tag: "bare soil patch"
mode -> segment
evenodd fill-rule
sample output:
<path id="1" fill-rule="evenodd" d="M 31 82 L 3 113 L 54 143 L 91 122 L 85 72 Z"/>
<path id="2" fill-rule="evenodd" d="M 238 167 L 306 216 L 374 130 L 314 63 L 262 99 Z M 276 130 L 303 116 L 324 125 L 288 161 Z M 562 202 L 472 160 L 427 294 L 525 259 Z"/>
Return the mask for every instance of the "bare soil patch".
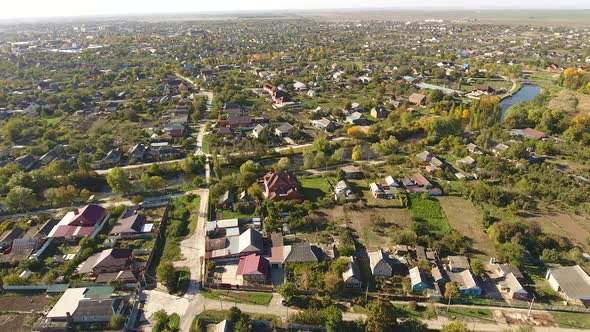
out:
<path id="1" fill-rule="evenodd" d="M 529 218 L 525 218 L 524 221 L 530 222 L 534 221 L 540 224 L 544 231 L 552 233 L 566 237 L 582 245 L 590 235 L 590 218 L 585 215 L 579 215 L 556 212 L 551 212 L 551 211 Z"/>
<path id="2" fill-rule="evenodd" d="M 471 241 L 470 248 L 472 253 L 483 258 L 491 257 L 495 257 L 495 248 L 493 242 L 484 231 L 482 225 L 482 217 L 479 211 L 475 208 L 471 202 L 461 197 L 447 196 L 442 196 L 438 198 L 445 214 L 451 227 L 467 238 Z"/>
<path id="3" fill-rule="evenodd" d="M 42 311 L 52 303 L 53 303 L 53 299 L 44 295 L 29 295 L 25 296 L 4 296 L 0 297 L 0 307 L 4 311 Z"/>
<path id="4" fill-rule="evenodd" d="M 5 314 L 0 316 L 0 331 L 25 331 L 25 324 L 27 320 L 27 315 L 23 314 Z"/>

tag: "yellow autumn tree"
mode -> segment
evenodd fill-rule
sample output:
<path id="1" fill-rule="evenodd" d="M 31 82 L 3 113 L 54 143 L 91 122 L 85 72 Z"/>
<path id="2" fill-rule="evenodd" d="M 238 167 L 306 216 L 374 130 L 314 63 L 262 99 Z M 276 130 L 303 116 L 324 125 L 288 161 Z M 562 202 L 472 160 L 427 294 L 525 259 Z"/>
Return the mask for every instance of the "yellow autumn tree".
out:
<path id="1" fill-rule="evenodd" d="M 563 73 L 564 77 L 572 77 L 576 76 L 577 72 L 578 71 L 574 68 L 570 68 L 572 67 L 565 69 Z"/>
<path id="2" fill-rule="evenodd" d="M 464 109 L 462 112 L 461 117 L 463 119 L 468 119 L 470 117 L 470 113 L 468 109 Z"/>
<path id="3" fill-rule="evenodd" d="M 356 138 L 360 138 L 362 137 L 364 133 L 361 128 L 362 127 L 357 126 L 353 126 L 353 127 L 348 128 L 347 133 L 348 135 L 353 137 Z"/>
<path id="4" fill-rule="evenodd" d="M 361 159 L 361 153 L 358 151 L 354 151 L 352 154 L 352 159 L 353 161 L 357 161 Z"/>

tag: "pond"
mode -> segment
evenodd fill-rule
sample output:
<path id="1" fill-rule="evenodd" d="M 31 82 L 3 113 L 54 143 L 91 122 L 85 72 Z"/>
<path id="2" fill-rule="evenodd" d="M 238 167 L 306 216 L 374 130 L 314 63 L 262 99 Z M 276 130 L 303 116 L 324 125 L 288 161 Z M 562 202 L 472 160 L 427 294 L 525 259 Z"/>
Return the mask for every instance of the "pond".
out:
<path id="1" fill-rule="evenodd" d="M 506 114 L 509 108 L 515 104 L 520 102 L 532 100 L 536 96 L 541 92 L 541 87 L 534 85 L 528 84 L 524 84 L 520 90 L 513 95 L 509 97 L 502 100 L 500 104 L 502 115 L 502 119 L 505 119 Z"/>

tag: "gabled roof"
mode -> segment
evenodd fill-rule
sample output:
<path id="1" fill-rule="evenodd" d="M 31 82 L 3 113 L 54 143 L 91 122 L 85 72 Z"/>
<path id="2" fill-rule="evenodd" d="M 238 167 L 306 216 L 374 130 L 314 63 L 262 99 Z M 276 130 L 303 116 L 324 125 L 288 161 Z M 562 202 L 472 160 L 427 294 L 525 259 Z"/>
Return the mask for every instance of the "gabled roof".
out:
<path id="1" fill-rule="evenodd" d="M 251 251 L 263 251 L 263 242 L 262 235 L 258 232 L 251 228 L 249 228 L 239 236 L 239 253 Z"/>
<path id="2" fill-rule="evenodd" d="M 145 224 L 146 217 L 140 214 L 135 214 L 126 218 L 119 219 L 113 227 L 110 234 L 124 234 L 141 233 L 144 224 Z"/>
<path id="3" fill-rule="evenodd" d="M 369 252 L 368 255 L 369 257 L 371 270 L 374 270 L 377 265 L 381 263 L 385 263 L 385 264 L 389 265 L 385 256 L 382 250 L 380 249 L 374 252 Z"/>
<path id="4" fill-rule="evenodd" d="M 351 256 L 349 257 L 350 261 L 348 264 L 348 269 L 342 273 L 342 275 L 344 282 L 346 282 L 351 278 L 353 278 L 360 281 L 360 270 L 358 265 L 354 259 L 355 258 Z"/>
<path id="5" fill-rule="evenodd" d="M 67 237 L 71 236 L 76 237 L 82 237 L 89 236 L 96 227 L 99 222 L 103 220 L 107 213 L 107 212 L 103 207 L 96 205 L 86 205 L 85 207 L 68 212 L 51 231 L 48 237 Z"/>
<path id="6" fill-rule="evenodd" d="M 562 292 L 566 294 L 568 298 L 577 299 L 590 299 L 590 276 L 578 265 L 565 267 L 565 266 L 548 269 L 548 276 L 551 275 L 557 281 Z"/>
<path id="7" fill-rule="evenodd" d="M 308 244 L 297 244 L 295 245 L 286 246 L 278 247 L 273 247 L 272 250 L 271 262 L 290 263 L 319 262 L 319 248 L 315 248 L 315 247 Z"/>
<path id="8" fill-rule="evenodd" d="M 253 274 L 265 274 L 268 270 L 269 265 L 269 261 L 265 258 L 256 254 L 251 254 L 247 256 L 241 257 L 239 262 L 236 274 L 238 275 Z"/>
<path id="9" fill-rule="evenodd" d="M 414 286 L 424 282 L 426 282 L 425 278 L 422 272 L 418 267 L 415 267 L 409 270 L 409 274 L 411 281 L 411 285 Z"/>
<path id="10" fill-rule="evenodd" d="M 132 249 L 108 249 L 89 257 L 86 261 L 79 265 L 78 272 L 81 274 L 93 273 L 95 269 L 106 269 L 112 271 L 125 270 L 129 267 L 132 254 Z"/>

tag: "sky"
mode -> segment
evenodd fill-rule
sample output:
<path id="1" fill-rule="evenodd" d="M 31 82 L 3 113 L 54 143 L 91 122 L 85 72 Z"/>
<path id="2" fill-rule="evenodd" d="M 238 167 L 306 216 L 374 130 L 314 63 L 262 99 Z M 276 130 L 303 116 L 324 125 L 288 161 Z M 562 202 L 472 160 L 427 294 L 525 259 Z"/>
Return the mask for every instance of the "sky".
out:
<path id="1" fill-rule="evenodd" d="M 220 11 L 234 11 L 292 9 L 368 8 L 386 8 L 421 9 L 425 8 L 436 9 L 485 9 L 489 8 L 498 9 L 548 9 L 552 8 L 565 9 L 590 9 L 590 0 L 449 0 L 308 0 L 284 1 L 254 0 L 181 0 L 166 1 L 158 0 L 0 0 L 0 19 L 47 17 L 82 16 L 114 15 L 123 14 L 174 13 L 184 12 L 189 13 Z"/>

